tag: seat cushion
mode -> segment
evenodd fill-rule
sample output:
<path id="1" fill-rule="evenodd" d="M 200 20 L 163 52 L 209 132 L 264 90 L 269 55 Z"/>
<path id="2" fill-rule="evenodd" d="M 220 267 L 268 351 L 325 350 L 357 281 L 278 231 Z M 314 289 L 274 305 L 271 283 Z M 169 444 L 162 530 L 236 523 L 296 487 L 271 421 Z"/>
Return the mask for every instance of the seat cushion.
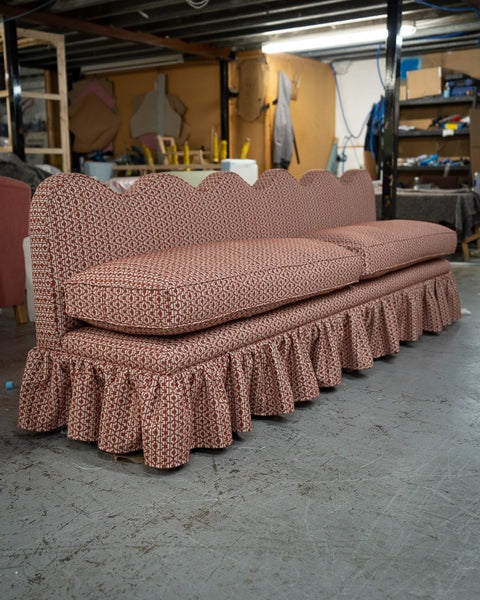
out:
<path id="1" fill-rule="evenodd" d="M 312 238 L 324 240 L 344 247 L 358 254 L 362 261 L 362 278 L 376 277 L 388 272 L 403 268 L 409 265 L 454 253 L 456 248 L 457 240 L 456 232 L 441 225 L 422 221 L 404 220 L 389 220 L 387 221 L 375 221 L 318 231 L 311 234 Z"/>
<path id="2" fill-rule="evenodd" d="M 224 241 L 172 248 L 124 258 L 95 266 L 72 277 L 64 283 L 66 314 L 97 326 L 126 333 L 161 335 L 194 331 L 242 317 L 253 315 L 302 299 L 344 287 L 358 280 L 361 273 L 361 260 L 348 249 L 319 240 L 298 238 L 276 238 Z"/>

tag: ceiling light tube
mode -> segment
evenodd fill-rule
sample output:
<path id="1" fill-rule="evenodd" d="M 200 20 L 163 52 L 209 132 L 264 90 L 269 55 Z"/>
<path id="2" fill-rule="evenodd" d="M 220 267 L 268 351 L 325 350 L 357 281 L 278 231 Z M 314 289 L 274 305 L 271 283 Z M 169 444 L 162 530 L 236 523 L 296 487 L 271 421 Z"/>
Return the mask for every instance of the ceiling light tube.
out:
<path id="1" fill-rule="evenodd" d="M 153 57 L 119 61 L 97 64 L 86 65 L 81 67 L 81 72 L 85 74 L 96 74 L 100 73 L 121 71 L 159 67 L 184 63 L 183 54 L 175 53 L 169 55 Z"/>
<path id="2" fill-rule="evenodd" d="M 375 28 L 351 30 L 346 30 L 336 33 L 327 33 L 319 35 L 293 38 L 269 42 L 262 45 L 262 51 L 267 54 L 286 52 L 303 52 L 320 49 L 324 49 L 372 43 L 385 41 L 388 33 L 385 27 Z M 401 32 L 402 37 L 413 35 L 415 32 L 415 27 L 411 25 L 402 25 Z"/>

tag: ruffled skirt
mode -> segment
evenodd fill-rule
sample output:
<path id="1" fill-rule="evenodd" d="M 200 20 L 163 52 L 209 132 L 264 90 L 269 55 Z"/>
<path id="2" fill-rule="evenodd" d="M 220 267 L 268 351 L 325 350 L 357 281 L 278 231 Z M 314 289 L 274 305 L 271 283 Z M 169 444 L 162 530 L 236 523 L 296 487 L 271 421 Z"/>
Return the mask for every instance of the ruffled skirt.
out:
<path id="1" fill-rule="evenodd" d="M 425 331 L 437 332 L 460 317 L 460 305 L 456 283 L 446 261 L 436 260 L 373 280 L 363 282 L 337 292 L 200 332 L 169 337 L 135 336 L 86 327 L 68 332 L 60 349 L 33 348 L 29 353 L 23 379 L 20 400 L 19 427 L 30 430 L 47 431 L 66 425 L 69 438 L 86 441 L 97 441 L 100 449 L 113 453 L 126 453 L 143 449 L 145 464 L 159 468 L 176 467 L 188 461 L 192 448 L 223 448 L 232 443 L 232 433 L 252 430 L 251 415 L 277 415 L 292 412 L 296 402 L 311 400 L 319 395 L 320 388 L 336 386 L 341 382 L 342 369 L 371 369 L 375 358 L 398 352 L 400 341 L 415 341 Z"/>

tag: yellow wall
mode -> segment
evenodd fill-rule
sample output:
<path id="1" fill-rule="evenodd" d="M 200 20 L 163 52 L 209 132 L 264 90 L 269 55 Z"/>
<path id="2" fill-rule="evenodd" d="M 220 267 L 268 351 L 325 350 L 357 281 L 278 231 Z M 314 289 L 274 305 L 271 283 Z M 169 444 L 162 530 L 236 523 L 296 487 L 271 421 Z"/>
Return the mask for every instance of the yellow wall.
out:
<path id="1" fill-rule="evenodd" d="M 130 120 L 133 115 L 131 101 L 135 96 L 147 93 L 155 88 L 156 74 L 155 70 L 141 71 L 107 74 L 105 77 L 114 84 L 114 92 L 118 108 L 122 117 L 121 127 L 114 140 L 114 155 L 118 156 L 125 153 L 133 145 L 138 145 L 138 140 L 132 140 L 130 132 Z"/>
<path id="2" fill-rule="evenodd" d="M 290 108 L 293 126 L 301 164 L 297 164 L 295 153 L 290 164 L 289 171 L 297 178 L 310 169 L 324 169 L 327 165 L 331 149 L 335 136 L 335 86 L 333 74 L 330 67 L 322 62 L 286 54 L 281 55 L 272 55 L 267 58 L 270 69 L 270 75 L 268 93 L 269 102 L 277 97 L 278 77 L 278 71 L 282 69 L 292 81 L 298 82 L 297 99 L 290 102 Z M 269 115 L 268 132 L 266 140 L 268 147 L 272 148 L 272 139 L 274 111 L 270 110 Z M 267 168 L 272 165 L 269 161 Z"/>
<path id="3" fill-rule="evenodd" d="M 124 153 L 133 145 L 139 145 L 139 140 L 131 137 L 130 130 L 130 120 L 133 114 L 131 102 L 135 96 L 146 93 L 155 89 L 157 77 L 157 73 L 165 73 L 167 77 L 167 92 L 178 96 L 187 107 L 184 119 L 191 125 L 191 131 L 189 137 L 189 144 L 191 148 L 210 147 L 211 128 L 215 126 L 219 132 L 220 126 L 220 100 L 218 66 L 214 64 L 201 65 L 182 65 L 177 67 L 160 70 L 155 69 L 107 74 L 105 77 L 114 84 L 114 91 L 118 108 L 122 117 L 122 124 L 114 142 L 114 152 L 116 156 Z"/>
<path id="4" fill-rule="evenodd" d="M 215 128 L 220 136 L 220 92 L 219 69 L 217 64 L 189 64 L 179 67 L 172 68 L 164 71 L 167 76 L 167 92 L 178 96 L 187 108 L 185 115 L 185 119 L 190 126 L 189 143 L 190 148 L 199 148 L 203 145 L 206 149 L 210 149 L 211 129 Z"/>
<path id="5" fill-rule="evenodd" d="M 266 102 L 271 105 L 255 122 L 246 122 L 236 114 L 236 98 L 229 100 L 230 120 L 230 157 L 239 158 L 245 138 L 250 137 L 250 149 L 247 157 L 257 159 L 260 172 L 271 167 L 271 157 L 274 108 L 272 101 L 277 98 L 278 71 L 283 70 L 291 80 L 299 81 L 298 97 L 290 103 L 292 119 L 300 157 L 300 166 L 293 156 L 289 171 L 298 178 L 310 168 L 326 168 L 331 147 L 335 134 L 335 93 L 333 77 L 329 67 L 321 62 L 288 55 L 273 55 L 266 58 L 269 67 Z M 211 147 L 211 132 L 214 127 L 220 135 L 220 95 L 219 68 L 217 63 L 188 63 L 183 65 L 141 71 L 106 74 L 107 78 L 113 83 L 118 107 L 122 116 L 122 124 L 114 143 L 114 151 L 117 156 L 126 152 L 128 148 L 140 142 L 130 138 L 131 99 L 137 95 L 145 93 L 154 89 L 158 72 L 167 74 L 167 92 L 178 95 L 187 108 L 185 118 L 191 129 L 189 137 L 189 148 Z M 230 63 L 229 74 L 231 85 L 236 84 L 238 63 L 250 53 L 239 57 L 237 62 Z"/>
<path id="6" fill-rule="evenodd" d="M 316 168 L 326 168 L 335 134 L 335 94 L 334 79 L 330 67 L 322 62 L 286 54 L 266 55 L 268 70 L 268 80 L 266 96 L 266 104 L 270 105 L 255 122 L 246 122 L 236 114 L 235 99 L 230 102 L 231 128 L 231 149 L 232 157 L 238 157 L 246 137 L 251 139 L 249 157 L 257 160 L 260 172 L 272 167 L 272 142 L 275 107 L 272 103 L 277 97 L 279 70 L 284 71 L 291 81 L 298 84 L 296 98 L 290 101 L 290 110 L 300 161 L 298 165 L 294 152 L 289 170 L 298 179 L 308 170 Z M 232 81 L 236 83 L 236 70 L 238 63 L 232 63 L 230 76 Z M 239 62 L 244 58 L 250 58 L 254 53 L 239 56 Z"/>

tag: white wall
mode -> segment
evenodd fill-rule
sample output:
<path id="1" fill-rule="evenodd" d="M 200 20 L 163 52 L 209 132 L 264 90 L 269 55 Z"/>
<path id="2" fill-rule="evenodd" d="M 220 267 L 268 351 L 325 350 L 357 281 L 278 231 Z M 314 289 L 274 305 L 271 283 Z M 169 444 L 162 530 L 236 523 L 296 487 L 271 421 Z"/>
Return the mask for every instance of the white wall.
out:
<path id="1" fill-rule="evenodd" d="M 333 63 L 337 75 L 337 79 L 347 122 L 351 131 L 355 136 L 359 134 L 363 123 L 372 106 L 379 101 L 384 92 L 377 70 L 377 62 L 375 58 L 366 60 L 352 61 L 337 61 Z M 358 139 L 351 139 L 348 144 L 346 152 L 346 160 L 343 166 L 339 162 L 338 174 L 342 174 L 342 169 L 359 168 L 364 168 L 363 151 L 366 131 L 366 127 Z M 338 154 L 342 154 L 344 145 L 349 135 L 345 126 L 337 94 L 335 111 L 336 119 L 336 136 L 338 140 Z M 385 59 L 380 56 L 379 65 L 383 80 L 385 79 Z"/>

